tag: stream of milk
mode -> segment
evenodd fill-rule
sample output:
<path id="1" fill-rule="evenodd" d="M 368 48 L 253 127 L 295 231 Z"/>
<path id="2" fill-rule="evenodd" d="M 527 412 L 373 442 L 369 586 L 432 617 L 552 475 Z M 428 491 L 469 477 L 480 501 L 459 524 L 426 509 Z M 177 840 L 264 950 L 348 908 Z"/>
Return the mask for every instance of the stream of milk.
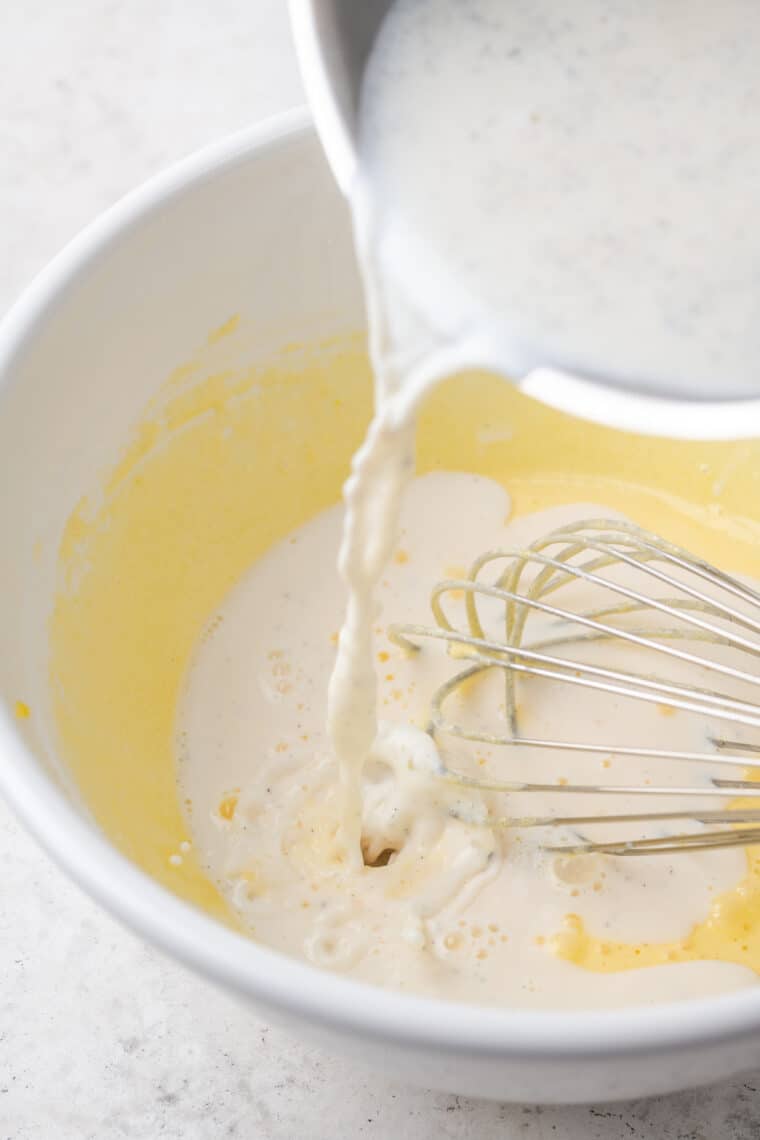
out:
<path id="1" fill-rule="evenodd" d="M 358 858 L 359 777 L 377 730 L 372 649 L 373 591 L 393 548 L 403 484 L 413 469 L 414 409 L 428 387 L 462 365 L 491 364 L 503 373 L 557 360 L 669 387 L 703 392 L 753 390 L 760 356 L 760 226 L 753 225 L 760 188 L 760 85 L 756 60 L 760 18 L 750 0 L 675 2 L 584 0 L 570 6 L 550 0 L 397 0 L 380 30 L 367 67 L 359 118 L 359 171 L 351 198 L 369 311 L 372 356 L 376 379 L 376 415 L 346 488 L 347 515 L 339 564 L 350 594 L 329 693 L 328 724 L 343 775 L 348 855 Z"/>

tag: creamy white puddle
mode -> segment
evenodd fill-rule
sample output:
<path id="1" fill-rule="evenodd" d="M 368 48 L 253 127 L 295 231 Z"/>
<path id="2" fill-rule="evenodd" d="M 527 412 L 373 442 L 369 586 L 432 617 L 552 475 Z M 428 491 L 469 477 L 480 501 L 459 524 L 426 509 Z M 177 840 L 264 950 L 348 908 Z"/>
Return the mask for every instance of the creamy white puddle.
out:
<path id="1" fill-rule="evenodd" d="M 754 980 L 752 971 L 720 963 L 691 963 L 620 974 L 590 974 L 556 957 L 548 945 L 569 911 L 577 914 L 599 935 L 631 941 L 682 937 L 705 915 L 716 895 L 741 880 L 746 865 L 743 852 L 630 860 L 560 859 L 545 853 L 537 833 L 513 833 L 451 817 L 452 798 L 475 819 L 503 815 L 508 797 L 460 793 L 426 772 L 425 736 L 412 726 L 426 724 L 430 693 L 455 667 L 437 646 L 408 657 L 385 638 L 388 622 L 427 620 L 430 585 L 470 561 L 473 549 L 520 545 L 571 517 L 598 515 L 599 507 L 556 508 L 507 524 L 508 502 L 500 486 L 475 476 L 440 473 L 414 480 L 407 489 L 397 545 L 378 589 L 372 657 L 378 676 L 380 736 L 361 775 L 362 829 L 366 859 L 395 852 L 385 867 L 342 860 L 340 780 L 325 726 L 326 692 L 345 595 L 334 564 L 341 533 L 341 509 L 327 510 L 268 552 L 229 596 L 199 648 L 181 711 L 181 792 L 193 802 L 194 846 L 220 888 L 258 941 L 378 984 L 466 1000 L 556 1007 L 622 1004 L 725 990 Z M 706 726 L 696 717 L 663 716 L 660 710 L 556 690 L 532 690 L 536 724 L 605 739 L 630 739 L 672 748 L 705 748 Z M 589 758 L 552 756 L 457 745 L 457 761 L 477 774 L 526 775 L 541 779 L 684 782 L 684 766 Z M 530 800 L 530 811 L 552 810 L 545 797 Z M 497 715 L 497 701 L 486 692 L 483 702 Z M 686 772 L 689 783 L 705 779 L 703 772 Z"/>

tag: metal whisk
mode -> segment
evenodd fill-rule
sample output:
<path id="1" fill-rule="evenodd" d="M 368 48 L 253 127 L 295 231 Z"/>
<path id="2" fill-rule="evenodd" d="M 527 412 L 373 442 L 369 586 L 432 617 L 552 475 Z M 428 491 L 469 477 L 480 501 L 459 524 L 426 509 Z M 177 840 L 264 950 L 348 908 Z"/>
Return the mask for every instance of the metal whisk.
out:
<path id="1" fill-rule="evenodd" d="M 654 810 L 503 817 L 498 822 L 509 827 L 571 829 L 571 842 L 549 848 L 566 853 L 646 854 L 694 851 L 760 843 L 760 812 L 745 802 L 760 796 L 760 785 L 735 768 L 760 770 L 760 742 L 728 738 L 712 729 L 712 721 L 733 726 L 732 736 L 748 736 L 746 729 L 760 728 L 760 703 L 754 694 L 760 683 L 760 593 L 686 551 L 623 520 L 596 519 L 565 525 L 520 550 L 492 550 L 475 559 L 466 577 L 441 581 L 432 590 L 431 603 L 435 626 L 396 625 L 388 632 L 398 646 L 416 653 L 427 638 L 444 641 L 451 656 L 464 662 L 463 668 L 439 687 L 432 699 L 429 730 L 444 757 L 440 777 L 480 791 L 574 796 L 630 796 L 682 800 L 676 811 L 666 805 Z M 589 742 L 521 735 L 518 690 L 533 678 L 593 692 L 601 699 L 626 699 L 658 705 L 665 714 L 678 710 L 708 718 L 710 729 L 704 750 L 678 751 L 638 746 L 632 741 Z M 659 762 L 711 765 L 705 786 L 553 783 L 481 778 L 452 766 L 443 737 L 520 749 L 520 760 L 537 750 Z M 494 731 L 460 724 L 448 714 L 453 700 L 466 712 L 476 680 L 497 670 L 504 678 L 503 719 Z M 665 834 L 596 841 L 584 832 L 597 824 L 636 825 L 639 832 L 666 824 Z M 625 669 L 604 659 L 617 648 L 626 650 Z M 722 807 L 704 807 L 694 801 L 707 797 L 733 801 Z M 687 830 L 672 832 L 676 822 L 691 822 Z M 728 767 L 735 770 L 724 778 L 712 773 Z M 455 605 L 460 612 L 455 622 L 450 615 Z"/>

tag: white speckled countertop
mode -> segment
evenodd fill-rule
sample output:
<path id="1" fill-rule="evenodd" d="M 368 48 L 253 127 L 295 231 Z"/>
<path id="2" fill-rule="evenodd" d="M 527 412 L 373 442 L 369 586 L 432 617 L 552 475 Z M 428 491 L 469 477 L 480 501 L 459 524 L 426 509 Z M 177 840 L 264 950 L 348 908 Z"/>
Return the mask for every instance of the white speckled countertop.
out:
<path id="1" fill-rule="evenodd" d="M 473 1102 L 395 1084 L 310 1048 L 268 1026 L 122 930 L 64 878 L 0 805 L 0 1140 L 216 1140 L 223 1137 L 263 1140 L 340 1140 L 357 1137 L 528 1140 L 756 1140 L 760 1135 L 760 1075 L 704 1091 L 624 1106 L 546 1109 Z M 3 240 L 0 268 L 0 314 L 51 255 L 97 212 L 168 162 L 253 120 L 302 101 L 282 0 L 2 0 L 0 55 L 0 224 Z"/>

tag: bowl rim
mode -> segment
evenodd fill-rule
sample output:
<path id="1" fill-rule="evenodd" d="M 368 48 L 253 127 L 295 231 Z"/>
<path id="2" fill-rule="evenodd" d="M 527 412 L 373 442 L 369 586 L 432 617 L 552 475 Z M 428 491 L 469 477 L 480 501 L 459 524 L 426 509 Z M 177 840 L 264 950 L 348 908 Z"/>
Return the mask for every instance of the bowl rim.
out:
<path id="1" fill-rule="evenodd" d="M 123 923 L 199 973 L 289 1019 L 309 1019 L 327 1028 L 367 1039 L 461 1055 L 463 1048 L 475 1055 L 522 1059 L 649 1055 L 688 1046 L 711 1045 L 752 1035 L 760 1030 L 760 986 L 707 998 L 603 1010 L 544 1010 L 488 1007 L 391 991 L 329 973 L 269 949 L 228 928 L 158 884 L 114 847 L 108 837 L 74 807 L 64 792 L 35 759 L 9 709 L 0 706 L 0 791 L 39 844 L 80 886 Z M 215 142 L 159 173 L 117 202 L 72 240 L 31 283 L 0 324 L 0 387 L 12 382 L 14 364 L 70 287 L 132 229 L 177 197 L 235 167 L 262 160 L 284 145 L 314 137 L 311 116 L 299 107 Z"/>

